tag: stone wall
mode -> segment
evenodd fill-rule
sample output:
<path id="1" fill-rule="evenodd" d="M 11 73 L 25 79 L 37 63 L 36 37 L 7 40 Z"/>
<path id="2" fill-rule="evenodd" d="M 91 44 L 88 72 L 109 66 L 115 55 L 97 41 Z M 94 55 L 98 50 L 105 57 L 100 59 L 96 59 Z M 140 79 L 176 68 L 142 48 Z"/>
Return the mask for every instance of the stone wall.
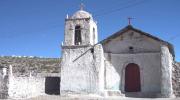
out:
<path id="1" fill-rule="evenodd" d="M 60 63 L 61 59 L 57 58 L 47 58 L 29 57 L 11 57 L 8 56 L 4 57 L 0 57 L 0 81 L 0 99 L 7 98 L 27 98 L 39 95 L 45 94 L 45 78 L 48 76 L 56 77 L 60 77 Z M 3 68 L 8 70 L 6 72 L 2 70 L 4 69 Z"/>
<path id="2" fill-rule="evenodd" d="M 9 88 L 8 92 L 9 98 L 28 98 L 36 96 L 45 94 L 45 78 L 41 77 L 10 77 L 9 82 Z"/>
<path id="3" fill-rule="evenodd" d="M 0 99 L 4 99 L 7 98 L 8 94 L 8 89 L 7 84 L 8 86 L 8 82 L 7 78 L 8 78 L 6 74 L 5 76 L 4 70 L 3 72 L 4 68 L 0 67 Z"/>
<path id="4" fill-rule="evenodd" d="M 173 87 L 174 93 L 176 97 L 180 97 L 180 63 L 176 62 L 175 61 L 173 68 L 172 72 L 173 70 L 173 78 L 172 76 L 173 80 L 172 78 L 173 82 Z"/>

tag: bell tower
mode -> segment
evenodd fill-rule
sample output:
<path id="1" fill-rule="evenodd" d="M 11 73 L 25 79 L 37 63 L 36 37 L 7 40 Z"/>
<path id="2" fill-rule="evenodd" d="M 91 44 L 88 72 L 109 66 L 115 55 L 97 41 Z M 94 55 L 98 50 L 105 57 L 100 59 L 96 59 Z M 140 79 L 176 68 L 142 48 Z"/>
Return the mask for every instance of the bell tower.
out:
<path id="1" fill-rule="evenodd" d="M 65 25 L 64 42 L 62 46 L 62 50 L 61 71 L 61 76 L 60 89 L 61 95 L 74 94 L 78 93 L 79 94 L 95 93 L 96 94 L 103 90 L 103 86 L 104 79 L 99 77 L 103 77 L 104 73 L 103 60 L 103 51 L 102 46 L 97 44 L 98 39 L 97 32 L 97 27 L 96 23 L 93 19 L 92 15 L 89 13 L 85 11 L 82 8 L 76 12 L 71 16 L 67 16 L 65 20 Z"/>
<path id="2" fill-rule="evenodd" d="M 93 19 L 92 15 L 89 13 L 83 10 L 82 6 L 80 10 L 76 12 L 70 17 L 69 18 L 68 14 L 65 20 L 65 30 L 64 45 L 67 46 L 76 46 L 89 45 L 93 45 L 97 43 L 97 38 L 98 40 L 97 33 L 97 27 L 96 23 Z"/>

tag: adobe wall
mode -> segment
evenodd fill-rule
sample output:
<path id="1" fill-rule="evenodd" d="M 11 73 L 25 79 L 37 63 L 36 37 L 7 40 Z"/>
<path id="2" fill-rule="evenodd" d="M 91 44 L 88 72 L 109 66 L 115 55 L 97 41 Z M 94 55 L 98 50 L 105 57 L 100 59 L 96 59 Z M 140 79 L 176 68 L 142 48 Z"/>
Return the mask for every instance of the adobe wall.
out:
<path id="1" fill-rule="evenodd" d="M 93 72 L 95 72 L 97 71 L 94 66 L 93 58 L 93 54 L 91 52 L 90 47 L 82 47 L 84 46 L 76 48 L 78 47 L 71 48 L 67 47 L 68 48 L 63 48 L 62 52 L 61 70 L 61 94 L 74 93 L 85 93 L 97 91 L 95 87 L 97 86 L 96 82 L 95 82 L 97 78 L 96 79 L 97 74 Z"/>
<path id="2" fill-rule="evenodd" d="M 60 74 L 58 73 L 39 73 L 35 76 L 30 75 L 28 76 L 14 76 L 11 74 L 9 74 L 8 85 L 8 96 L 9 96 L 8 98 L 18 99 L 25 98 L 35 97 L 36 96 L 43 95 L 47 94 L 45 92 L 45 86 L 46 88 L 45 83 L 46 77 L 60 77 Z"/>
<path id="3" fill-rule="evenodd" d="M 103 44 L 103 46 L 105 54 L 105 62 L 106 66 L 105 68 L 106 74 L 105 72 L 106 82 L 106 89 L 115 90 L 121 90 L 121 92 L 124 92 L 125 79 L 125 68 L 129 63 L 133 63 L 137 64 L 140 68 L 141 82 L 141 89 L 142 93 L 153 93 L 157 95 L 160 94 L 161 90 L 160 85 L 161 87 L 161 56 L 160 52 L 161 42 L 155 40 L 147 36 L 131 30 L 128 31 L 120 35 L 109 40 L 106 40 L 107 42 Z"/>
<path id="4" fill-rule="evenodd" d="M 173 91 L 172 80 L 172 72 L 173 64 L 174 60 L 173 62 L 173 57 L 169 50 L 169 49 L 166 45 L 162 45 L 161 48 L 161 97 L 169 97 L 167 98 L 172 97 L 174 97 Z"/>
<path id="5" fill-rule="evenodd" d="M 41 77 L 12 77 L 14 76 L 10 77 L 9 82 L 9 88 L 8 90 L 9 98 L 28 98 L 40 95 L 43 95 L 45 92 L 45 78 Z"/>
<path id="6" fill-rule="evenodd" d="M 5 56 L 7 57 L 0 57 L 0 66 L 7 68 L 7 72 L 5 78 L 4 75 L 0 67 L 0 99 L 5 98 L 19 98 L 17 99 L 23 98 L 27 98 L 45 94 L 45 77 L 49 76 L 56 77 L 60 77 L 60 59 L 56 58 L 47 58 L 29 57 L 11 57 Z"/>
<path id="7" fill-rule="evenodd" d="M 103 83 L 104 85 L 104 78 L 103 80 L 104 74 L 104 65 L 103 67 L 104 61 L 103 54 L 103 50 L 101 45 L 98 45 L 94 47 L 90 46 L 74 46 L 63 47 L 62 53 L 61 72 L 61 94 L 63 95 L 67 95 L 72 93 L 77 94 L 75 93 L 85 94 L 94 93 L 96 94 L 103 90 L 104 88 Z"/>
<path id="8" fill-rule="evenodd" d="M 147 53 L 129 54 L 110 54 L 106 53 L 105 55 L 106 61 L 107 62 L 105 67 L 106 89 L 111 90 L 121 90 L 121 92 L 124 92 L 125 79 L 125 68 L 129 63 L 133 63 L 137 64 L 140 68 L 141 84 L 141 91 L 145 93 L 154 93 L 159 94 L 160 92 L 160 83 L 161 85 L 160 76 L 160 53 Z"/>
<path id="9" fill-rule="evenodd" d="M 107 41 L 104 45 L 103 43 L 104 52 L 105 52 L 109 53 L 107 52 L 118 54 L 125 53 L 132 53 L 132 52 L 130 52 L 130 47 L 132 47 L 133 48 L 133 53 L 141 53 L 142 51 L 142 53 L 151 52 L 160 52 L 161 48 L 160 50 L 161 43 L 145 35 L 143 35 L 139 33 L 135 32 L 131 30 L 130 30 L 128 31 L 127 32 L 122 34 L 123 35 L 118 36 L 113 39 L 107 40 Z"/>

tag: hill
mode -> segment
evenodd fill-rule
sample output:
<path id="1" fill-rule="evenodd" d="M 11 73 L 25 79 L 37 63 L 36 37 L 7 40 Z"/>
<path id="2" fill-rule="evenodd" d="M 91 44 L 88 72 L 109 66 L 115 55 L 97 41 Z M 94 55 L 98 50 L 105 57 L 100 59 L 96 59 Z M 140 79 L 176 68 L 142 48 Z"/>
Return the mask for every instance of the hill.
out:
<path id="1" fill-rule="evenodd" d="M 59 58 L 48 58 L 32 57 L 17 57 L 7 56 L 3 56 L 5 57 L 0 57 L 0 67 L 10 67 L 8 66 L 12 65 L 13 73 L 13 74 L 18 75 L 27 75 L 31 73 L 33 74 L 31 75 L 38 73 L 59 73 L 60 71 L 60 63 L 61 59 Z"/>

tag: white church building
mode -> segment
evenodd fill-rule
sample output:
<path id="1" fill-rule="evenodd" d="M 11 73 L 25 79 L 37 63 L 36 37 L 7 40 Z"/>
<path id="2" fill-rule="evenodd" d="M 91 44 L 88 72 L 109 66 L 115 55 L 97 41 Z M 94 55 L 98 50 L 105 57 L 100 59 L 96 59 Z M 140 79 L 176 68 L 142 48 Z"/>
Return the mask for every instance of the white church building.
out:
<path id="1" fill-rule="evenodd" d="M 105 39 L 99 42 L 98 41 L 98 30 L 96 22 L 93 18 L 91 14 L 81 9 L 65 19 L 65 26 L 64 41 L 62 45 L 61 77 L 60 87 L 60 91 L 61 95 L 76 94 L 97 94 L 105 96 L 121 96 L 144 97 L 173 97 L 172 74 L 172 70 L 174 59 L 174 53 L 173 46 L 169 43 L 147 33 L 133 27 L 134 26 L 129 25 Z"/>
<path id="2" fill-rule="evenodd" d="M 76 97 L 83 96 L 93 96 L 104 97 L 119 96 L 119 98 L 124 97 L 165 97 L 170 98 L 175 96 L 180 98 L 180 63 L 175 62 L 175 56 L 173 47 L 171 44 L 152 35 L 135 28 L 131 25 L 127 26 L 103 40 L 98 42 L 98 30 L 96 21 L 93 18 L 91 14 L 81 9 L 65 19 L 65 24 L 64 41 L 61 46 L 62 50 L 62 58 L 49 58 L 27 57 L 0 57 L 0 99 L 16 99 L 29 98 L 47 95 L 59 95 L 59 98 L 64 97 L 68 97 L 72 95 Z"/>

